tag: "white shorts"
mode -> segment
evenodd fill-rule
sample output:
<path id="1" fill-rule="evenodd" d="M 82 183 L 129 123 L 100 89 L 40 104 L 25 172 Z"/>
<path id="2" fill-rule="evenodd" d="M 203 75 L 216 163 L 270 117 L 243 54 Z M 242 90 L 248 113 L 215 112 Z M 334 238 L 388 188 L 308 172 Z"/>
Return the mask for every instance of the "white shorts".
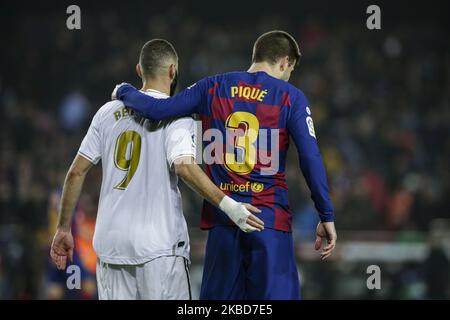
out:
<path id="1" fill-rule="evenodd" d="M 191 294 L 190 282 L 187 259 L 180 256 L 164 256 L 152 260 L 146 263 L 137 265 L 119 265 L 103 263 L 97 258 L 97 266 L 96 270 L 98 293 L 99 300 L 191 300 Z"/>

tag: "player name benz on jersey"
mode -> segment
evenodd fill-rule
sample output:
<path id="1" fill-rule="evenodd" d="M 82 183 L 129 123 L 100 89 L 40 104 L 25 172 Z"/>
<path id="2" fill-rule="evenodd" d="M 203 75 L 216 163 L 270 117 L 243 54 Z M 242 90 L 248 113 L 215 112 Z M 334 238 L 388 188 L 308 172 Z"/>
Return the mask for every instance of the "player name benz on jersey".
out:
<path id="1" fill-rule="evenodd" d="M 102 160 L 102 183 L 96 224 L 93 243 L 96 252 L 101 261 L 113 264 L 140 264 L 164 255 L 178 255 L 189 259 L 189 241 L 186 222 L 182 210 L 181 196 L 177 186 L 178 179 L 171 167 L 175 159 L 184 156 L 195 156 L 195 124 L 192 118 L 182 118 L 149 131 L 148 120 L 138 120 L 131 110 L 125 107 L 121 101 L 111 101 L 101 107 L 94 117 L 78 153 L 95 164 Z M 168 98 L 165 94 L 151 90 L 148 94 L 156 98 Z"/>

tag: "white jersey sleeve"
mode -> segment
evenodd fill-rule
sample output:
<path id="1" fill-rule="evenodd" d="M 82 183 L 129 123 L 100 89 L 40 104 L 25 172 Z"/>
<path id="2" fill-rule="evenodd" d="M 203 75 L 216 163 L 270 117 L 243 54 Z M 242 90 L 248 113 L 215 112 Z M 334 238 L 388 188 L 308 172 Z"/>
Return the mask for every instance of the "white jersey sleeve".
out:
<path id="1" fill-rule="evenodd" d="M 170 123 L 166 130 L 165 134 L 165 138 L 164 145 L 165 143 L 166 157 L 170 169 L 174 161 L 178 158 L 186 156 L 193 156 L 195 161 L 196 151 L 196 129 L 194 120 L 189 117 L 185 117 L 187 118 L 182 118 Z"/>
<path id="2" fill-rule="evenodd" d="M 88 131 L 83 140 L 77 153 L 82 156 L 94 164 L 97 164 L 101 158 L 101 143 L 100 130 L 99 111 L 94 117 L 88 130 Z"/>

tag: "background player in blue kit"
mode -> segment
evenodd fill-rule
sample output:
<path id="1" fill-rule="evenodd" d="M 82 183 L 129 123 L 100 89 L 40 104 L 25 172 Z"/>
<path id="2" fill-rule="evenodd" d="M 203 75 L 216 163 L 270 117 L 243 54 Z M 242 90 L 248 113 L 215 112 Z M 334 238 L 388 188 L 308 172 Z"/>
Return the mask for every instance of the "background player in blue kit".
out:
<path id="1" fill-rule="evenodd" d="M 292 36 L 282 31 L 273 31 L 264 34 L 256 40 L 253 50 L 252 64 L 247 72 L 232 72 L 205 78 L 171 98 L 160 100 L 147 96 L 128 84 L 117 85 L 112 98 L 122 99 L 125 104 L 151 119 L 158 120 L 195 113 L 199 114 L 204 132 L 210 129 L 220 130 L 224 137 L 234 133 L 233 152 L 229 152 L 226 139 L 222 140 L 223 162 L 206 165 L 206 171 L 211 180 L 233 199 L 259 207 L 263 211 L 257 216 L 265 222 L 265 230 L 259 233 L 245 234 L 235 227 L 225 214 L 207 202 L 203 205 L 201 228 L 209 230 L 200 299 L 300 299 L 299 281 L 296 267 L 291 229 L 292 216 L 288 201 L 288 189 L 285 179 L 285 162 L 291 136 L 297 148 L 301 170 L 311 191 L 311 195 L 321 220 L 317 228 L 315 250 L 321 249 L 323 237 L 328 241 L 321 253 L 322 259 L 326 259 L 335 247 L 336 239 L 333 208 L 330 200 L 326 175 L 316 138 L 308 100 L 300 90 L 287 83 L 294 68 L 299 63 L 300 53 L 298 45 Z M 260 154 L 277 154 L 278 164 L 271 174 L 266 174 L 273 166 L 272 162 L 268 163 Z M 276 142 L 265 145 L 258 139 L 260 134 L 277 137 Z"/>

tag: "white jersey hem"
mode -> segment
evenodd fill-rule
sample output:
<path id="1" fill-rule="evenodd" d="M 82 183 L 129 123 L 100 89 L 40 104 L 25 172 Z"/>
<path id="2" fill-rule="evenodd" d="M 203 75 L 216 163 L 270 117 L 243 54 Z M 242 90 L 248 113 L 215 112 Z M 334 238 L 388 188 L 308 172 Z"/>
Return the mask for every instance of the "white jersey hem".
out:
<path id="1" fill-rule="evenodd" d="M 169 250 L 163 251 L 153 255 L 142 257 L 115 257 L 100 255 L 98 257 L 100 261 L 105 263 L 119 265 L 137 265 L 146 263 L 160 257 L 167 256 L 180 256 L 186 258 L 190 262 L 190 257 L 188 253 L 180 251 L 174 251 L 171 249 Z"/>

